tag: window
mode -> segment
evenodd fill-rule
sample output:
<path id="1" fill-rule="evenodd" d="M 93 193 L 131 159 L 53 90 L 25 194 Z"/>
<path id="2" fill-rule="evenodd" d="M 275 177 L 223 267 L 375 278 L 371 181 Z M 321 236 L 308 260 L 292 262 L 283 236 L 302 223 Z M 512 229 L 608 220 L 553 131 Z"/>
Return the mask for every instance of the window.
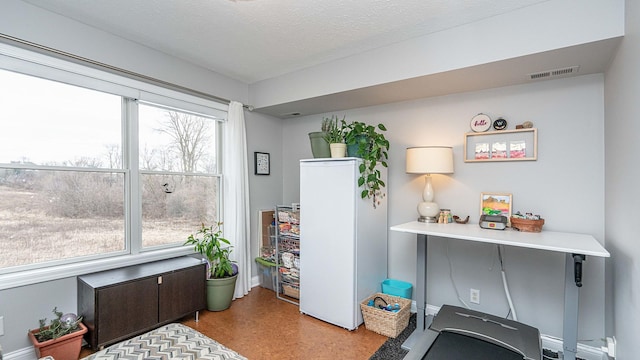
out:
<path id="1" fill-rule="evenodd" d="M 163 257 L 176 256 L 171 249 L 185 253 L 182 245 L 188 235 L 201 224 L 217 221 L 220 210 L 220 145 L 222 123 L 226 115 L 226 106 L 187 94 L 35 54 L 13 57 L 14 49 L 0 45 L 0 195 L 0 275 L 91 261 L 92 265 L 103 259 L 123 258 L 149 253 L 161 253 Z"/>
<path id="2" fill-rule="evenodd" d="M 142 248 L 175 243 L 183 243 L 185 239 L 184 234 L 192 233 L 198 223 L 212 224 L 217 217 L 217 205 L 218 183 L 217 173 L 218 163 L 215 149 L 217 129 L 215 120 L 204 116 L 152 105 L 139 104 L 139 162 L 142 191 Z"/>

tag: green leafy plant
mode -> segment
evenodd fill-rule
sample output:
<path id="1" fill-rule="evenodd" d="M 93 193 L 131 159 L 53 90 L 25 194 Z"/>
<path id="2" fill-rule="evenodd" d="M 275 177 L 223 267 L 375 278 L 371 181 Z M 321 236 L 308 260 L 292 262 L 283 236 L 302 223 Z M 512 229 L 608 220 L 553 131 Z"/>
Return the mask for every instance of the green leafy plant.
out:
<path id="1" fill-rule="evenodd" d="M 345 143 L 346 124 L 345 117 L 341 120 L 334 115 L 330 118 L 323 118 L 323 125 L 324 127 L 324 122 L 328 120 L 328 129 L 325 133 L 324 138 L 329 144 L 336 143 Z"/>
<path id="2" fill-rule="evenodd" d="M 216 224 L 208 227 L 202 224 L 196 235 L 191 234 L 183 245 L 194 245 L 194 250 L 205 257 L 209 264 L 209 276 L 212 278 L 222 278 L 229 277 L 234 275 L 234 261 L 230 260 L 229 256 L 233 248 L 228 240 L 222 237 L 222 222 L 217 222 Z"/>
<path id="3" fill-rule="evenodd" d="M 57 310 L 55 306 L 52 312 L 56 315 L 56 318 L 52 319 L 48 326 L 46 322 L 47 319 L 40 319 L 38 332 L 34 334 L 34 335 L 39 342 L 43 342 L 49 340 L 56 339 L 60 337 L 74 332 L 75 331 L 80 329 L 79 324 L 82 320 L 82 317 L 77 317 L 74 315 L 65 315 Z"/>
<path id="4" fill-rule="evenodd" d="M 382 133 L 387 130 L 383 124 L 379 124 L 375 127 L 362 122 L 353 122 L 345 126 L 345 140 L 348 145 L 357 145 L 356 156 L 361 157 L 363 162 L 359 167 L 359 173 L 358 186 L 364 187 L 361 193 L 361 198 L 372 198 L 374 209 L 379 202 L 378 197 L 384 196 L 382 190 L 386 185 L 382 179 L 380 170 L 377 168 L 378 164 L 386 168 L 388 157 L 389 142 Z"/>
<path id="5" fill-rule="evenodd" d="M 323 132 L 327 132 L 330 130 L 332 122 L 332 118 L 324 117 L 321 124 L 321 131 Z"/>

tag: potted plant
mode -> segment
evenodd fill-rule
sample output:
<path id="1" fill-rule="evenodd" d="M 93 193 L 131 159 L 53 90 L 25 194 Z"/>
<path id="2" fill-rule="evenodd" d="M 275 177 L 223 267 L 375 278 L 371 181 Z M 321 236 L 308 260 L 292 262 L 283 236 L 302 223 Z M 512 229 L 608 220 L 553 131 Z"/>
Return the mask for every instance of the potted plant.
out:
<path id="1" fill-rule="evenodd" d="M 211 311 L 221 311 L 230 307 L 233 297 L 238 271 L 237 265 L 229 258 L 232 248 L 229 241 L 222 237 L 222 222 L 217 222 L 216 224 L 209 227 L 202 224 L 196 235 L 191 234 L 183 245 L 193 245 L 195 251 L 199 253 L 205 257 L 208 263 L 207 288 L 207 309 Z"/>
<path id="2" fill-rule="evenodd" d="M 326 158 L 330 157 L 330 150 L 329 143 L 325 139 L 326 134 L 329 130 L 331 125 L 331 118 L 323 118 L 321 125 L 321 132 L 312 132 L 308 134 L 311 144 L 312 154 L 314 158 Z"/>
<path id="3" fill-rule="evenodd" d="M 359 167 L 360 175 L 358 181 L 358 186 L 363 186 L 364 188 L 361 193 L 361 198 L 372 198 L 374 209 L 379 202 L 378 197 L 383 196 L 382 189 L 386 184 L 382 179 L 380 169 L 377 168 L 378 164 L 384 167 L 388 167 L 386 160 L 388 159 L 389 142 L 385 137 L 383 133 L 387 129 L 383 124 L 379 124 L 375 127 L 362 122 L 353 122 L 345 126 L 345 140 L 349 149 L 349 156 L 354 156 L 362 158 L 363 162 Z"/>
<path id="4" fill-rule="evenodd" d="M 34 346 L 38 358 L 51 356 L 55 359 L 78 359 L 81 348 L 83 335 L 87 332 L 87 327 L 81 322 L 83 317 L 78 317 L 74 314 L 64 314 L 60 312 L 54 307 L 53 312 L 57 317 L 51 320 L 48 326 L 45 319 L 39 319 L 39 328 L 29 331 L 28 335 Z"/>
<path id="5" fill-rule="evenodd" d="M 346 153 L 345 133 L 346 127 L 346 123 L 344 119 L 340 120 L 335 116 L 333 116 L 330 119 L 329 129 L 325 135 L 325 139 L 327 143 L 329 143 L 331 155 L 332 158 L 345 157 Z"/>

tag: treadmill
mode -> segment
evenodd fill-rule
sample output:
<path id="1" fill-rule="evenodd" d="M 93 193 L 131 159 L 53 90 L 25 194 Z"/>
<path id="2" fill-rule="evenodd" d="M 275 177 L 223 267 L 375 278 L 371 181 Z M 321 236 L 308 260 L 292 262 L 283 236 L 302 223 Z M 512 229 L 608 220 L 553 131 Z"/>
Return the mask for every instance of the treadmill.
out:
<path id="1" fill-rule="evenodd" d="M 515 321 L 498 317 L 484 313 L 455 306 L 443 305 L 430 326 L 415 342 L 404 360 L 542 360 L 541 338 L 538 329 Z"/>

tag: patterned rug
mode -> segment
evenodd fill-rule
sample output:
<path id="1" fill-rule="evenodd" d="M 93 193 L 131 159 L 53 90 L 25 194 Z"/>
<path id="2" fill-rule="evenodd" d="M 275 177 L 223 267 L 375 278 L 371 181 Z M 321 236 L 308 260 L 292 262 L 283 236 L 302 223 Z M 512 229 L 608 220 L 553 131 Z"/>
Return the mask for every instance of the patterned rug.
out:
<path id="1" fill-rule="evenodd" d="M 109 360 L 118 359 L 137 360 L 148 359 L 167 360 L 171 359 L 190 360 L 200 359 L 207 360 L 247 360 L 246 358 L 231 350 L 202 334 L 182 324 L 173 323 L 159 328 L 139 336 L 113 345 L 81 360 Z"/>

